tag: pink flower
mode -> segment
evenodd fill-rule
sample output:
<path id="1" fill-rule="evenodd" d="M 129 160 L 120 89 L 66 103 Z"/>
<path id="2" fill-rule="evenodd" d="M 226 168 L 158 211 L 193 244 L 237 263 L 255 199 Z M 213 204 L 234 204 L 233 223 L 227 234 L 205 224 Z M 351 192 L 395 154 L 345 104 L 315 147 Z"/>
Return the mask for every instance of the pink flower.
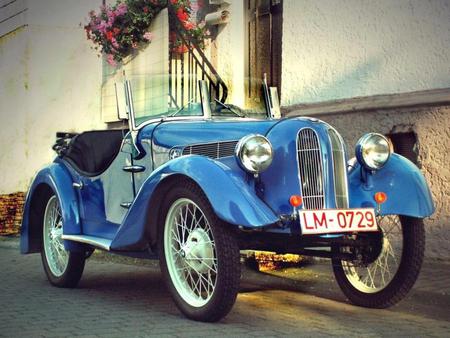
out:
<path id="1" fill-rule="evenodd" d="M 120 47 L 116 39 L 116 38 L 113 37 L 111 40 L 111 43 L 115 49 L 118 49 Z"/>
<path id="2" fill-rule="evenodd" d="M 108 64 L 109 64 L 114 67 L 117 66 L 117 62 L 114 60 L 114 56 L 111 54 L 107 54 L 107 60 Z"/>
<path id="3" fill-rule="evenodd" d="M 154 36 L 154 34 L 150 32 L 146 32 L 145 34 L 144 32 L 143 38 L 148 41 L 149 41 L 153 40 Z"/>
<path id="4" fill-rule="evenodd" d="M 124 3 L 120 3 L 117 7 L 115 12 L 117 16 L 124 15 L 127 11 L 128 9 L 126 4 Z"/>
<path id="5" fill-rule="evenodd" d="M 106 31 L 107 27 L 107 23 L 103 20 L 95 27 L 94 26 L 94 30 L 98 30 L 100 32 L 104 34 Z"/>
<path id="6" fill-rule="evenodd" d="M 132 48 L 135 49 L 139 48 L 138 47 L 138 44 L 135 42 L 132 43 Z"/>

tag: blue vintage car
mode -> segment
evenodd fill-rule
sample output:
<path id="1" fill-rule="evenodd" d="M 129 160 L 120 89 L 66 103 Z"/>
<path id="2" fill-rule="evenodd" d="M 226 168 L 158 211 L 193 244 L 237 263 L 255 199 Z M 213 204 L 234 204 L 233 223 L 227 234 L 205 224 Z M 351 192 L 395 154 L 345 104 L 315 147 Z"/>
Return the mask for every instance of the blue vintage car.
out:
<path id="1" fill-rule="evenodd" d="M 404 157 L 394 153 L 388 138 L 376 133 L 369 133 L 361 137 L 355 148 L 355 158 L 351 159 L 340 134 L 326 122 L 306 117 L 272 118 L 270 101 L 267 105 L 269 111 L 248 111 L 209 98 L 208 87 L 200 80 L 198 100 L 192 99 L 183 106 L 160 111 L 137 111 L 130 82 L 126 82 L 124 89 L 128 124 L 122 129 L 84 132 L 80 134 L 60 133 L 54 148 L 58 154 L 54 162 L 37 173 L 27 196 L 22 227 L 21 246 L 22 254 L 41 252 L 44 269 L 51 284 L 60 287 L 75 287 L 80 280 L 86 260 L 95 249 L 142 258 L 159 258 L 161 270 L 171 294 L 179 309 L 189 318 L 204 321 L 217 321 L 228 313 L 236 300 L 240 279 L 240 250 L 262 250 L 330 258 L 338 284 L 350 301 L 359 306 L 382 308 L 390 306 L 404 297 L 416 281 L 422 263 L 425 245 L 423 219 L 433 213 L 434 208 L 429 189 L 419 169 Z M 266 100 L 271 100 L 267 87 L 263 85 Z"/>

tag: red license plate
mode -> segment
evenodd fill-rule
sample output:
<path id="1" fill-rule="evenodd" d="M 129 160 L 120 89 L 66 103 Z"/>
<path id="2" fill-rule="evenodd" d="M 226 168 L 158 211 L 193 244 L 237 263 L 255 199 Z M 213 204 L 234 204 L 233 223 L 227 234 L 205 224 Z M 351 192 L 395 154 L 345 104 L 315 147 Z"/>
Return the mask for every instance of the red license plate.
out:
<path id="1" fill-rule="evenodd" d="M 299 214 L 301 229 L 303 235 L 312 234 L 325 234 L 334 233 L 357 232 L 361 232 L 378 231 L 374 209 L 370 208 L 361 208 L 359 209 L 338 209 L 316 210 L 299 210 Z"/>

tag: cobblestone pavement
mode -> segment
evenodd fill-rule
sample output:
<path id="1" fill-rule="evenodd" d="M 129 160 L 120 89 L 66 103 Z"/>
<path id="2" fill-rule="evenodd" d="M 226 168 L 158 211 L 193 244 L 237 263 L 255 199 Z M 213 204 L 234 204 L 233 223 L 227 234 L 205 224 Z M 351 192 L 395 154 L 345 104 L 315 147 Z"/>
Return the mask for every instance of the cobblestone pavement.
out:
<path id="1" fill-rule="evenodd" d="M 270 337 L 311 336 L 400 337 L 425 336 L 450 337 L 450 265 L 436 262 L 426 262 L 418 282 L 408 297 L 398 305 L 388 310 L 375 310 L 356 307 L 348 304 L 335 283 L 328 264 L 319 264 L 304 268 L 279 271 L 271 275 L 244 270 L 241 290 L 236 303 L 230 314 L 220 322 L 212 324 L 195 322 L 184 318 L 178 311 L 171 300 L 163 284 L 157 265 L 137 266 L 89 259 L 78 289 L 61 289 L 50 286 L 44 274 L 39 255 L 20 255 L 16 246 L 0 241 L 0 337 L 71 337 L 75 336 L 94 337 L 115 337 L 178 336 L 182 337 L 221 336 L 237 337 L 241 336 Z"/>

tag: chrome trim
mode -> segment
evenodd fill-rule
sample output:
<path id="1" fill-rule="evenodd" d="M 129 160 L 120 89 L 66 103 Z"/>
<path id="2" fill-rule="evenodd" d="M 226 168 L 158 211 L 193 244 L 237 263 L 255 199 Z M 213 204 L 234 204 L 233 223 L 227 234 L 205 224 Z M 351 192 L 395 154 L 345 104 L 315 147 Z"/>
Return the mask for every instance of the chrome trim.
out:
<path id="1" fill-rule="evenodd" d="M 120 203 L 120 205 L 122 208 L 129 209 L 131 207 L 132 203 L 133 202 L 124 202 Z"/>
<path id="2" fill-rule="evenodd" d="M 262 171 L 260 170 L 253 170 L 246 168 L 242 161 L 241 156 L 242 147 L 244 146 L 247 141 L 254 137 L 259 137 L 265 140 L 269 145 L 271 149 L 271 158 L 270 162 L 268 166 L 270 166 L 271 163 L 273 159 L 274 155 L 273 147 L 270 141 L 264 136 L 260 134 L 250 134 L 241 138 L 236 145 L 234 153 L 236 157 L 241 168 L 248 172 L 252 174 L 258 174 Z M 267 167 L 262 170 L 263 171 L 267 169 Z"/>
<path id="3" fill-rule="evenodd" d="M 112 241 L 107 239 L 98 237 L 83 235 L 65 235 L 63 234 L 61 238 L 64 240 L 68 240 L 87 244 L 100 248 L 107 251 L 110 251 L 110 248 Z"/>
<path id="4" fill-rule="evenodd" d="M 235 154 L 235 150 L 239 140 L 230 140 L 228 141 L 224 141 L 212 142 L 202 143 L 190 144 L 182 146 L 178 146 L 172 147 L 170 151 L 177 149 L 181 149 L 182 155 L 183 156 L 189 155 L 193 154 L 192 149 L 196 147 L 202 147 L 215 146 L 215 149 L 211 149 L 211 152 L 215 152 L 215 156 L 211 156 L 205 155 L 203 156 L 206 156 L 214 158 L 220 158 L 229 156 L 233 156 Z M 230 155 L 223 156 L 224 151 L 221 147 L 221 145 L 223 145 L 227 143 L 235 143 L 234 148 Z M 189 154 L 185 153 L 186 149 L 189 149 Z"/>
<path id="5" fill-rule="evenodd" d="M 129 125 L 130 131 L 132 131 L 136 130 L 135 117 L 133 98 L 131 85 L 131 81 L 126 79 L 125 84 L 125 92 L 127 109 L 129 121 Z"/>
<path id="6" fill-rule="evenodd" d="M 81 190 L 83 187 L 84 186 L 82 181 L 78 182 L 80 183 L 74 182 L 72 185 L 73 187 Z"/>
<path id="7" fill-rule="evenodd" d="M 334 128 L 330 127 L 328 129 L 328 137 L 330 142 L 331 150 L 331 156 L 332 160 L 331 162 L 333 166 L 333 182 L 335 198 L 336 207 L 339 208 L 345 209 L 349 207 L 349 195 L 348 188 L 347 165 L 345 155 L 345 151 L 344 142 L 342 137 Z M 341 158 L 343 171 L 342 173 L 337 173 L 336 168 L 334 155 L 333 142 L 330 135 L 330 131 L 335 133 L 340 143 L 340 148 L 339 150 L 342 154 Z M 336 180 L 340 178 L 340 175 L 344 180 L 343 184 L 345 189 L 343 197 L 344 201 L 344 205 L 340 205 L 338 201 L 338 196 L 336 188 Z"/>
<path id="8" fill-rule="evenodd" d="M 325 205 L 325 192 L 324 179 L 323 156 L 319 137 L 317 133 L 314 129 L 307 127 L 301 129 L 297 132 L 296 143 L 296 148 L 297 150 L 296 155 L 298 171 L 298 175 L 300 190 L 303 200 L 302 209 L 323 209 Z M 320 172 L 313 173 L 313 167 L 306 167 L 301 164 L 300 157 L 300 135 L 304 130 L 308 130 L 313 133 L 317 142 L 317 149 L 310 149 L 313 150 L 319 150 L 319 156 L 310 154 L 302 157 L 310 162 L 316 161 L 316 163 L 318 159 L 319 164 L 317 167 Z M 322 194 L 309 194 L 310 192 L 303 191 L 303 181 L 302 176 L 305 176 L 308 175 L 311 177 L 314 175 L 321 176 L 321 189 Z M 313 200 L 310 204 L 309 199 L 312 198 Z M 314 200 L 319 198 L 321 200 Z"/>
<path id="9" fill-rule="evenodd" d="M 391 155 L 393 151 L 393 147 L 391 141 L 385 136 L 379 133 L 375 133 L 371 132 L 373 133 L 368 133 L 363 135 L 357 142 L 355 148 L 355 155 L 359 163 L 365 168 L 372 171 L 378 170 L 380 169 L 388 162 Z M 383 138 L 387 143 L 389 147 L 389 151 L 388 156 L 386 160 L 383 164 L 376 168 L 373 168 L 367 165 L 362 154 L 363 146 L 367 140 L 373 136 L 377 136 Z"/>
<path id="10" fill-rule="evenodd" d="M 205 80 L 198 80 L 201 102 L 202 107 L 203 117 L 207 118 L 211 118 L 212 115 L 210 101 L 210 95 L 209 91 L 208 86 Z"/>
<path id="11" fill-rule="evenodd" d="M 137 173 L 145 171 L 145 167 L 144 166 L 136 165 L 127 165 L 122 168 L 123 171 L 133 173 Z"/>

